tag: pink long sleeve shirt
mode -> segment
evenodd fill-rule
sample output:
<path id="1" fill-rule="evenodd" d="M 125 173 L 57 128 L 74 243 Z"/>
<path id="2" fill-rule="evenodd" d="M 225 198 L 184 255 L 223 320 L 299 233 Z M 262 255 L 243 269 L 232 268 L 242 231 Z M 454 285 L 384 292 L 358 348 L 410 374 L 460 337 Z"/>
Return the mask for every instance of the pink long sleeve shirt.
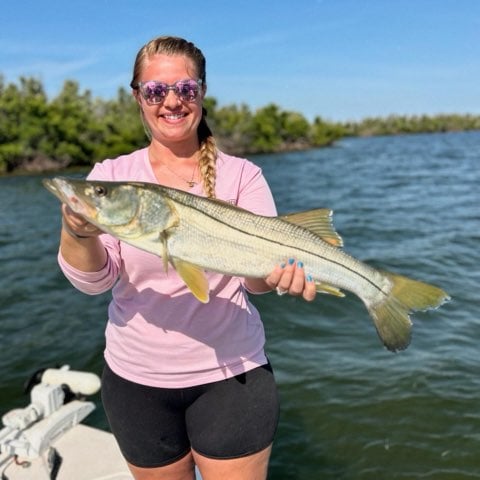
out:
<path id="1" fill-rule="evenodd" d="M 64 274 L 76 288 L 87 294 L 99 294 L 112 289 L 112 299 L 109 305 L 106 332 L 105 359 L 112 370 L 127 380 L 146 385 L 169 388 L 180 388 L 208 383 L 231 377 L 266 363 L 264 348 L 265 339 L 263 326 L 258 312 L 249 301 L 242 278 L 225 276 L 217 273 L 207 273 L 210 290 L 210 302 L 201 304 L 191 293 L 171 266 L 166 274 L 161 258 L 128 245 L 106 234 L 100 236 L 108 254 L 108 260 L 104 268 L 97 272 L 82 272 L 69 265 L 59 253 L 59 263 Z M 277 215 L 272 195 L 259 167 L 247 160 L 220 153 L 217 160 L 216 194 L 218 198 L 259 214 L 270 216 Z M 146 148 L 121 157 L 96 164 L 88 178 L 93 180 L 158 182 L 151 167 Z M 203 196 L 201 184 L 196 186 L 189 192 Z"/>

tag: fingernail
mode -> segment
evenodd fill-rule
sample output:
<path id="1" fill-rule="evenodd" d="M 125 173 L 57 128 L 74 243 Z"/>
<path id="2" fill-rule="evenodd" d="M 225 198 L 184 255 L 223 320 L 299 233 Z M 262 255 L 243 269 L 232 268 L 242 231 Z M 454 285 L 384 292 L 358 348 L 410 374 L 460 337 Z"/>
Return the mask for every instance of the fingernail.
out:
<path id="1" fill-rule="evenodd" d="M 285 263 L 281 263 L 280 267 L 283 269 L 285 268 L 286 264 Z"/>
<path id="2" fill-rule="evenodd" d="M 299 261 L 298 263 L 297 261 L 297 267 L 299 268 L 303 268 L 303 262 Z"/>
<path id="3" fill-rule="evenodd" d="M 295 259 L 294 258 L 290 258 L 288 261 L 289 265 L 293 265 L 295 263 Z"/>
<path id="4" fill-rule="evenodd" d="M 313 280 L 313 279 L 311 275 L 307 275 L 306 279 L 308 283 L 309 282 L 312 282 Z"/>

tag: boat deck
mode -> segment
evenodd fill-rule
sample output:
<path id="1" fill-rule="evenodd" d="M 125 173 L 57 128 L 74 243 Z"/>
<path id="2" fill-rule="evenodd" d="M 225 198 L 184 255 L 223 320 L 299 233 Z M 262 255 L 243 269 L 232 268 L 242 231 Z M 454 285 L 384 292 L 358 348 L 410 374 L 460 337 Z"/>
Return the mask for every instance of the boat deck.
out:
<path id="1" fill-rule="evenodd" d="M 58 454 L 58 459 L 56 467 L 56 472 L 53 477 L 57 480 L 134 480 L 131 475 L 114 438 L 110 433 L 81 424 L 79 424 L 56 440 L 52 445 Z M 51 480 L 52 476 L 48 467 L 48 455 L 45 454 L 23 465 L 12 462 L 2 464 L 2 457 L 0 457 L 0 471 L 7 480 Z"/>

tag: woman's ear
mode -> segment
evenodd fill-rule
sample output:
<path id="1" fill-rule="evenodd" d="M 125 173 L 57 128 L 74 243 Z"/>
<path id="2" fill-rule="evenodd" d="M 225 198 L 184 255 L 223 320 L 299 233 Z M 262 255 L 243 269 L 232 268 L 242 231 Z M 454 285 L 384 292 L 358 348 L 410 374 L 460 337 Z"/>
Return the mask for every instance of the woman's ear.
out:
<path id="1" fill-rule="evenodd" d="M 140 108 L 141 109 L 143 110 L 141 102 L 141 99 L 138 93 L 138 90 L 134 89 L 132 89 L 132 96 L 134 97 Z"/>

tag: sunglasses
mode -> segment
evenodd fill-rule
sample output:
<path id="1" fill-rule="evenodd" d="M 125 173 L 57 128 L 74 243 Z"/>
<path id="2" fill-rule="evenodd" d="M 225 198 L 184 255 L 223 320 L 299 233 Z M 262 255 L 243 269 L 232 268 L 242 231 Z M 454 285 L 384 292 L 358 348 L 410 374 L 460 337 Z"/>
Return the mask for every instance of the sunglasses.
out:
<path id="1" fill-rule="evenodd" d="M 162 104 L 169 92 L 171 89 L 179 99 L 185 102 L 194 102 L 198 96 L 203 80 L 184 79 L 186 80 L 180 80 L 170 85 L 163 82 L 153 80 L 144 82 L 139 82 L 136 87 L 148 104 L 153 105 Z"/>

